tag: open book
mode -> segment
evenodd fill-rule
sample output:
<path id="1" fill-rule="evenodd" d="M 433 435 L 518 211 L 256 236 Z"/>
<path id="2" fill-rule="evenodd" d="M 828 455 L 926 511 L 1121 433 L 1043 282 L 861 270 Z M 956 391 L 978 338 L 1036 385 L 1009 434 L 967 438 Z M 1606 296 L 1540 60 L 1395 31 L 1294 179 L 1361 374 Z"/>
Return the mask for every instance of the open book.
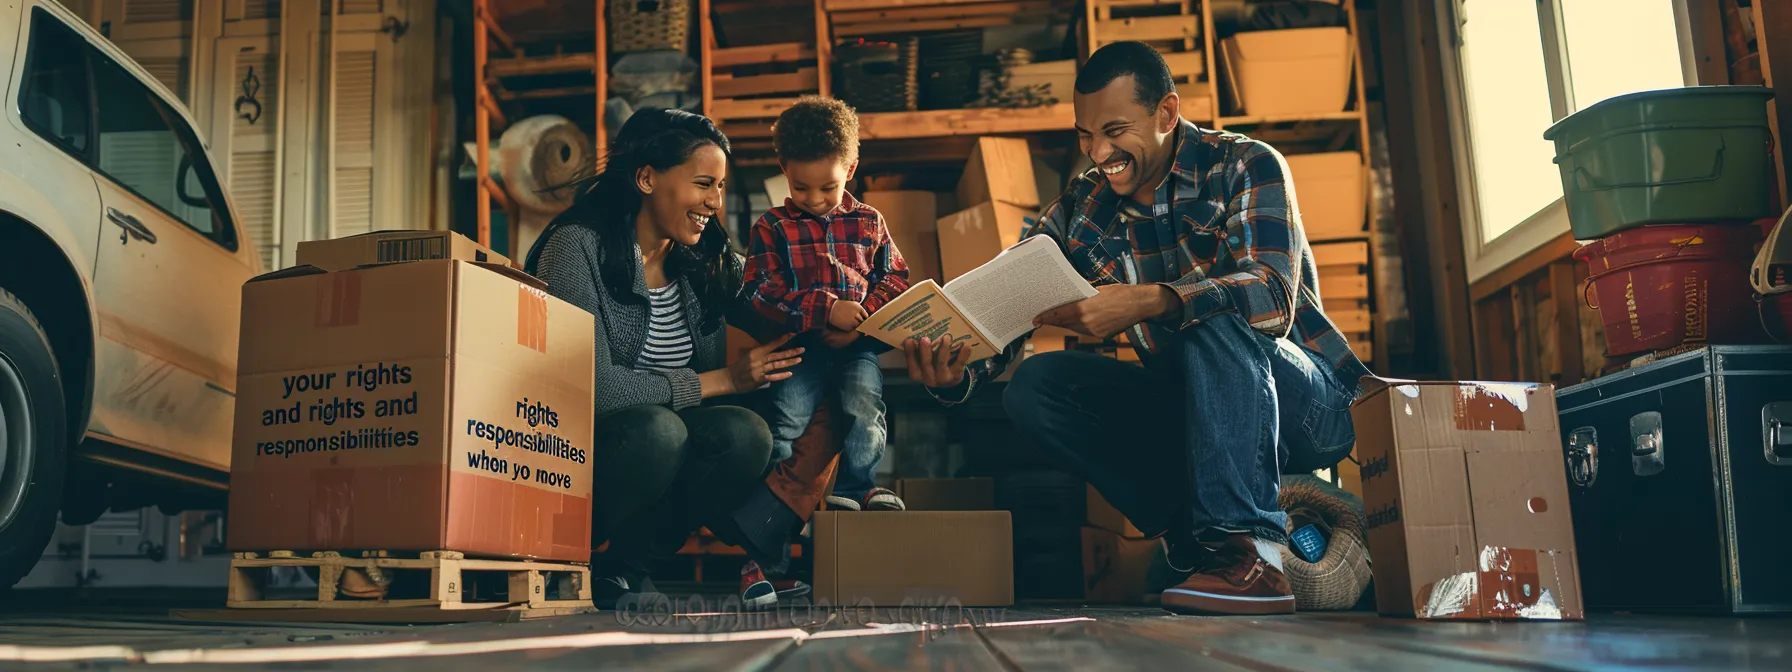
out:
<path id="1" fill-rule="evenodd" d="M 964 343 L 973 361 L 993 356 L 1033 329 L 1033 319 L 1045 311 L 1095 296 L 1098 291 L 1075 271 L 1052 239 L 1037 235 L 1008 248 L 992 260 L 941 286 L 929 279 L 914 285 L 866 319 L 857 331 L 899 348 L 909 338 L 926 337 L 933 339 L 949 338 L 953 344 Z"/>

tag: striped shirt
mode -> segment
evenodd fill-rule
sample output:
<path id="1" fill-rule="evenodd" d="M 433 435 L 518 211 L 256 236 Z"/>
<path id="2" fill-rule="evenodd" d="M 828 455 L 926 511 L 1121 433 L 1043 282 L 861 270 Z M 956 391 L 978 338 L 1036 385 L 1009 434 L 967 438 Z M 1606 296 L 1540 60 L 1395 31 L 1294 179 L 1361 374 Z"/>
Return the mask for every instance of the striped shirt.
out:
<path id="1" fill-rule="evenodd" d="M 664 371 L 688 367 L 693 355 L 694 347 L 676 282 L 661 288 L 650 289 L 651 309 L 650 321 L 646 341 L 634 368 L 643 371 Z"/>

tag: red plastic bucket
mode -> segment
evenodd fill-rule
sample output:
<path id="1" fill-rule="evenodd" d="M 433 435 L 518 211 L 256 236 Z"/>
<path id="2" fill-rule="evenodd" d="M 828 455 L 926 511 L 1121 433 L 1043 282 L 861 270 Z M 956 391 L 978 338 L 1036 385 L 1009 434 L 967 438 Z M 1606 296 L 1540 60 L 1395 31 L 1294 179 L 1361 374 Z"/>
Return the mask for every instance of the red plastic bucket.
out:
<path id="1" fill-rule="evenodd" d="M 1604 324 L 1608 358 L 1667 349 L 1690 343 L 1729 344 L 1757 343 L 1763 340 L 1760 315 L 1748 277 L 1755 247 L 1764 239 L 1759 227 L 1743 224 L 1645 226 L 1621 231 L 1579 248 L 1573 257 L 1588 263 L 1590 274 L 1585 290 L 1587 304 L 1598 311 Z"/>

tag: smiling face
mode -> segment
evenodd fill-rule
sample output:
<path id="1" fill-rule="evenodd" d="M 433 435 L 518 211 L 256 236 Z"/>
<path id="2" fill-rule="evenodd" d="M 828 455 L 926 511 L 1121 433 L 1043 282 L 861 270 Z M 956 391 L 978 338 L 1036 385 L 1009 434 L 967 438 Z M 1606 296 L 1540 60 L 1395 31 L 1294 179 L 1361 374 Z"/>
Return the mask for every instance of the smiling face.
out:
<path id="1" fill-rule="evenodd" d="M 841 161 L 837 156 L 809 161 L 787 161 L 782 163 L 783 172 L 787 178 L 791 200 L 801 209 L 817 217 L 829 215 L 842 202 L 846 183 L 851 180 L 856 168 L 856 161 L 849 164 Z"/>
<path id="2" fill-rule="evenodd" d="M 706 143 L 696 148 L 685 162 L 662 172 L 656 172 L 650 167 L 643 167 L 637 174 L 637 185 L 643 193 L 643 210 L 657 233 L 682 245 L 696 246 L 705 227 L 713 223 L 723 203 L 727 165 L 725 155 L 719 147 Z"/>
<path id="3" fill-rule="evenodd" d="M 1169 172 L 1174 130 L 1177 125 L 1179 98 L 1172 92 L 1154 105 L 1143 105 L 1138 100 L 1133 76 L 1125 75 L 1114 79 L 1101 89 L 1092 93 L 1077 92 L 1074 97 L 1076 128 L 1081 149 L 1103 173 L 1116 193 L 1149 205 L 1154 195 L 1153 191 Z"/>

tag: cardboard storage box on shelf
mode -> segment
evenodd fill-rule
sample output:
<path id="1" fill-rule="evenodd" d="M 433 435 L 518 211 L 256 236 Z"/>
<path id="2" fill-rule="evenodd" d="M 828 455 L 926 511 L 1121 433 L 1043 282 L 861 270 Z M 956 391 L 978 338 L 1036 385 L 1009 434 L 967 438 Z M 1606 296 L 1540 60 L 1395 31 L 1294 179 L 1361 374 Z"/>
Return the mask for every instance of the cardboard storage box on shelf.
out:
<path id="1" fill-rule="evenodd" d="M 1048 87 L 1046 93 L 1058 99 L 1060 103 L 1070 102 L 1074 95 L 1074 83 L 1076 75 L 1076 61 L 1071 59 L 1032 63 L 1009 68 L 1009 90 L 1017 91 L 1042 84 Z"/>
<path id="2" fill-rule="evenodd" d="M 1022 207 L 1002 202 L 985 202 L 939 219 L 937 225 L 942 277 L 947 282 L 991 260 L 1004 249 L 1017 243 L 1029 220 L 1037 215 L 1037 207 Z"/>
<path id="3" fill-rule="evenodd" d="M 940 252 L 937 234 L 938 210 L 937 196 L 931 192 L 906 190 L 902 191 L 866 191 L 860 200 L 880 212 L 895 246 L 901 253 L 909 268 L 909 282 L 913 284 L 923 279 L 932 279 L 940 283 Z"/>
<path id="4" fill-rule="evenodd" d="M 1133 539 L 1143 539 L 1146 535 L 1139 530 L 1119 511 L 1105 500 L 1093 485 L 1086 485 L 1086 522 L 1090 526 L 1111 531 Z"/>
<path id="5" fill-rule="evenodd" d="M 1326 153 L 1288 155 L 1284 157 L 1293 180 L 1303 228 L 1309 240 L 1322 240 L 1361 235 L 1365 233 L 1367 188 L 1361 154 L 1353 152 L 1330 152 Z"/>
<path id="6" fill-rule="evenodd" d="M 1359 457 L 1378 612 L 1428 619 L 1582 619 L 1584 614 L 1553 386 L 1520 383 L 1416 382 L 1363 378 L 1364 392 L 1352 409 Z"/>
<path id="7" fill-rule="evenodd" d="M 897 481 L 896 493 L 903 499 L 908 511 L 986 511 L 995 509 L 993 478 L 906 478 Z"/>
<path id="8" fill-rule="evenodd" d="M 1084 577 L 1084 600 L 1091 603 L 1114 604 L 1150 604 L 1159 602 L 1159 591 L 1151 591 L 1151 571 L 1155 560 L 1162 556 L 1161 541 L 1127 538 L 1108 530 L 1085 526 L 1081 530 Z"/>
<path id="9" fill-rule="evenodd" d="M 814 547 L 814 602 L 825 600 L 834 605 L 931 606 L 955 604 L 970 607 L 1008 606 L 1014 602 L 1013 541 L 1010 514 L 1006 511 L 938 511 L 856 512 L 820 511 L 812 516 Z"/>
<path id="10" fill-rule="evenodd" d="M 435 259 L 326 273 L 308 265 L 267 274 L 245 283 L 230 494 L 229 547 L 240 551 L 380 549 L 398 551 L 448 550 L 486 556 L 586 561 L 590 551 L 594 380 L 592 316 L 544 292 L 542 282 L 506 266 Z"/>
<path id="11" fill-rule="evenodd" d="M 1337 113 L 1345 110 L 1351 88 L 1350 74 L 1353 66 L 1351 37 L 1346 27 L 1322 27 L 1246 32 L 1239 33 L 1222 41 L 1222 62 L 1229 82 L 1233 105 L 1239 108 L 1239 114 L 1257 117 Z"/>
<path id="12" fill-rule="evenodd" d="M 972 151 L 956 190 L 958 208 L 968 208 L 987 202 L 1004 203 L 1025 208 L 1038 209 L 1041 204 L 1033 169 L 1033 161 L 1027 141 L 1021 138 L 995 137 L 979 137 L 973 146 Z"/>
<path id="13" fill-rule="evenodd" d="M 368 265 L 442 259 L 509 265 L 510 259 L 461 235 L 446 231 L 386 230 L 332 239 L 299 242 L 295 253 L 297 266 L 314 266 L 325 271 L 339 271 Z"/>
<path id="14" fill-rule="evenodd" d="M 1179 113 L 1185 119 L 1193 123 L 1210 123 L 1217 117 L 1213 108 L 1213 98 L 1207 92 L 1207 86 L 1201 83 L 1177 84 L 1176 89 L 1179 96 Z"/>

